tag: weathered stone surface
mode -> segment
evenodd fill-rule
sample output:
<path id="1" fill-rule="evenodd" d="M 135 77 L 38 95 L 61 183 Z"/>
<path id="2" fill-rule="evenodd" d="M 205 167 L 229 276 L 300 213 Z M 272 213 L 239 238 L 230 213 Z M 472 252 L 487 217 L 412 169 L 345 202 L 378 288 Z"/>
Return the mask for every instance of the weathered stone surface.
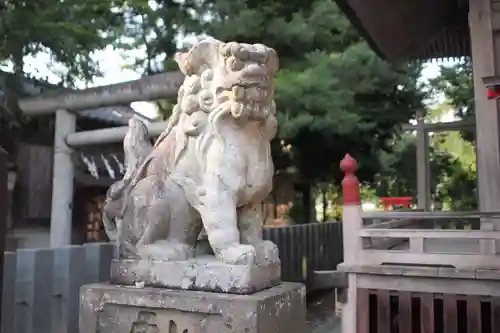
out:
<path id="1" fill-rule="evenodd" d="M 306 317 L 305 286 L 294 283 L 284 283 L 278 286 L 250 295 L 239 295 L 194 291 L 187 291 L 153 288 L 136 288 L 102 284 L 82 286 L 80 310 L 80 333 L 136 333 L 141 332 L 160 333 L 306 333 Z"/>
<path id="2" fill-rule="evenodd" d="M 111 277 L 113 283 L 132 285 L 136 283 L 154 287 L 164 287 L 177 289 L 213 291 L 240 294 L 248 294 L 280 284 L 280 265 L 275 263 L 260 266 L 254 265 L 230 265 L 220 261 L 210 255 L 185 261 L 163 261 L 136 259 L 130 259 L 114 260 L 112 264 Z"/>
<path id="3" fill-rule="evenodd" d="M 202 229 L 206 230 L 211 247 L 217 259 L 230 265 L 257 266 L 280 263 L 277 245 L 262 239 L 261 203 L 271 192 L 274 169 L 271 154 L 270 141 L 274 138 L 277 128 L 273 81 L 279 66 L 278 56 L 274 50 L 264 45 L 232 42 L 226 43 L 209 37 L 193 46 L 188 52 L 176 54 L 175 58 L 185 78 L 178 92 L 177 101 L 165 129 L 153 146 L 150 142 L 147 128 L 140 120 L 132 120 L 123 144 L 127 168 L 124 178 L 110 187 L 103 210 L 103 222 L 109 238 L 117 243 L 119 258 L 170 261 L 188 260 L 194 258 L 197 238 Z"/>

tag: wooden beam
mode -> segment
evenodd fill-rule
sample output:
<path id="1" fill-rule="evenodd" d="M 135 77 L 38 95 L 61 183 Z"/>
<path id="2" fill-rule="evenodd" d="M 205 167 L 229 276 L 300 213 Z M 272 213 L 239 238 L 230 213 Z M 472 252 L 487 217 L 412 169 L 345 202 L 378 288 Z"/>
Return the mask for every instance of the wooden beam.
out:
<path id="1" fill-rule="evenodd" d="M 82 170 L 76 170 L 75 173 L 76 186 L 93 187 L 97 187 L 108 188 L 117 180 L 114 180 L 109 177 L 101 177 L 97 179 L 89 174 L 87 174 L 81 171 Z"/>
<path id="2" fill-rule="evenodd" d="M 475 130 L 475 121 L 471 120 L 460 120 L 458 121 L 447 122 L 431 123 L 425 123 L 424 127 L 427 132 L 438 132 L 457 131 L 466 129 L 471 130 Z M 418 125 L 407 124 L 403 126 L 403 130 L 408 131 L 418 131 Z"/>
<path id="3" fill-rule="evenodd" d="M 19 102 L 20 109 L 27 115 L 36 115 L 51 114 L 60 108 L 69 111 L 79 111 L 103 107 L 107 107 L 126 104 L 136 101 L 147 101 L 176 96 L 177 92 L 183 81 L 184 75 L 180 72 L 169 72 L 141 78 L 137 80 L 82 90 L 72 91 L 67 90 L 43 94 L 33 97 L 22 99 Z"/>
<path id="4" fill-rule="evenodd" d="M 486 77 L 483 77 L 483 82 L 487 88 L 488 87 L 500 85 L 500 76 L 490 76 Z"/>
<path id="5" fill-rule="evenodd" d="M 362 229 L 358 232 L 360 237 L 393 238 L 418 238 L 427 239 L 431 238 L 444 239 L 493 239 L 497 240 L 500 239 L 500 232 L 476 230 L 448 230 L 436 229 L 432 230 L 418 229 Z"/>
<path id="6" fill-rule="evenodd" d="M 422 109 L 417 112 L 417 134 L 416 147 L 417 173 L 417 204 L 419 209 L 423 209 L 425 211 L 430 210 L 431 202 L 430 162 L 429 159 L 429 137 L 425 122 L 425 113 Z"/>
<path id="7" fill-rule="evenodd" d="M 70 134 L 66 137 L 66 142 L 69 146 L 74 147 L 89 145 L 99 145 L 109 143 L 119 142 L 123 140 L 128 130 L 128 126 L 117 127 L 104 129 L 85 131 L 78 132 Z M 166 127 L 166 122 L 157 122 L 155 123 L 147 124 L 149 135 L 152 137 L 156 137 L 160 135 Z"/>
<path id="8" fill-rule="evenodd" d="M 453 212 L 439 211 L 433 212 L 411 211 L 403 211 L 381 212 L 373 211 L 375 212 L 363 212 L 361 216 L 364 219 L 413 219 L 417 220 L 424 219 L 470 219 L 486 217 L 499 218 L 500 216 L 500 212 L 480 212 L 474 211 L 466 212 Z"/>
<path id="9" fill-rule="evenodd" d="M 473 67 L 475 117 L 477 125 L 476 136 L 476 149 L 478 194 L 479 210 L 492 211 L 500 209 L 500 164 L 500 109 L 497 102 L 488 100 L 485 85 L 483 78 L 491 76 L 500 76 L 500 70 L 498 66 L 500 58 L 500 48 L 497 41 L 497 32 L 500 28 L 500 13 L 492 7 L 492 0 L 469 0 L 469 21 Z M 482 221 L 481 228 L 491 228 L 500 229 L 500 220 L 493 221 Z"/>

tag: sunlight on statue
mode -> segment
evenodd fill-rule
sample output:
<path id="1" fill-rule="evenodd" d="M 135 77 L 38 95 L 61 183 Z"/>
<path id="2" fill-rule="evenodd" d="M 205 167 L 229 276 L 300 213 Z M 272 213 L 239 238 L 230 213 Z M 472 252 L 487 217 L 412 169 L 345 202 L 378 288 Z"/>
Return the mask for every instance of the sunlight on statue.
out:
<path id="1" fill-rule="evenodd" d="M 279 263 L 277 247 L 271 242 L 262 240 L 262 219 L 259 206 L 272 190 L 273 166 L 270 149 L 270 140 L 276 135 L 276 126 L 273 79 L 278 70 L 278 57 L 274 50 L 261 44 L 225 43 L 212 38 L 200 42 L 185 53 L 178 53 L 175 60 L 186 77 L 178 92 L 177 103 L 164 131 L 153 146 L 149 142 L 146 126 L 138 119 L 132 119 L 124 143 L 127 168 L 125 177 L 111 186 L 108 192 L 103 218 L 108 237 L 117 244 L 121 258 L 130 259 L 135 258 L 167 261 L 191 259 L 194 255 L 198 236 L 204 227 L 216 258 L 228 264 L 237 265 L 263 265 L 267 263 Z"/>

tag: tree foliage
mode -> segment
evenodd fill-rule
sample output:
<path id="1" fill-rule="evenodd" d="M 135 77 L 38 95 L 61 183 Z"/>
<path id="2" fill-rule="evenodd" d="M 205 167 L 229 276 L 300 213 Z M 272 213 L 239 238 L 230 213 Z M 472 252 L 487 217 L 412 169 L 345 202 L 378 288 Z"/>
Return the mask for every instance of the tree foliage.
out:
<path id="1" fill-rule="evenodd" d="M 319 181 L 340 181 L 341 175 L 337 166 L 345 153 L 352 153 L 362 165 L 359 174 L 362 180 L 371 180 L 379 167 L 375 152 L 390 148 L 392 138 L 399 125 L 409 121 L 420 104 L 422 97 L 417 88 L 416 81 L 418 68 L 405 65 L 393 66 L 381 60 L 372 52 L 333 1 L 321 0 L 311 2 L 289 1 L 275 1 L 263 4 L 256 1 L 214 1 L 210 8 L 212 20 L 204 24 L 204 32 L 223 40 L 235 40 L 252 43 L 259 42 L 275 48 L 280 56 L 282 68 L 276 80 L 276 100 L 278 108 L 279 132 L 278 139 L 285 145 L 290 145 L 291 163 L 297 170 L 297 181 L 310 184 Z"/>
<path id="2" fill-rule="evenodd" d="M 429 151 L 430 179 L 431 196 L 435 203 L 444 203 L 447 209 L 460 210 L 469 210 L 477 208 L 476 178 L 476 162 L 474 145 L 466 140 L 457 132 L 430 133 L 429 138 L 430 147 Z M 416 137 L 414 133 L 408 133 L 397 139 L 391 151 L 383 152 L 379 155 L 382 166 L 381 172 L 377 175 L 375 184 L 377 195 L 382 196 L 410 196 L 417 198 L 417 164 L 426 162 L 417 160 L 416 151 Z M 448 104 L 444 103 L 428 111 L 427 122 L 434 118 L 439 118 L 444 113 L 455 111 Z"/>
<path id="3" fill-rule="evenodd" d="M 67 71 L 62 78 L 65 85 L 72 85 L 77 78 L 89 81 L 95 76 L 100 74 L 98 64 L 93 60 L 92 55 L 96 50 L 102 49 L 115 40 L 122 29 L 123 21 L 120 9 L 123 4 L 121 1 L 106 1 L 92 0 L 84 2 L 75 0 L 46 0 L 42 1 L 7 1 L 1 10 L 2 20 L 0 20 L 0 61 L 11 60 L 14 64 L 14 70 L 23 70 L 24 57 L 42 52 L 49 53 L 54 61 L 66 67 Z"/>
<path id="4" fill-rule="evenodd" d="M 475 120 L 474 89 L 472 71 L 472 60 L 467 58 L 450 65 L 445 65 L 440 67 L 440 74 L 434 79 L 430 80 L 430 88 L 435 97 L 440 98 L 444 98 L 451 106 L 457 118 L 467 120 Z M 465 131 L 461 133 L 465 139 L 469 141 L 475 141 L 475 135 L 473 131 Z"/>
<path id="5" fill-rule="evenodd" d="M 342 176 L 338 164 L 346 153 L 350 153 L 359 161 L 360 167 L 358 174 L 362 180 L 369 181 L 379 172 L 380 165 L 377 155 L 380 150 L 389 150 L 400 125 L 408 122 L 421 105 L 422 95 L 416 83 L 420 68 L 406 64 L 392 65 L 381 60 L 374 54 L 332 0 L 317 0 L 312 2 L 293 0 L 275 0 L 266 2 L 251 0 L 212 0 L 175 2 L 155 0 L 153 7 L 149 1 L 146 9 L 147 15 L 132 23 L 136 27 L 133 47 L 143 46 L 148 50 L 145 58 L 139 60 L 137 64 L 146 64 L 146 70 L 152 58 L 167 70 L 174 51 L 174 35 L 179 32 L 182 36 L 206 34 L 225 41 L 232 40 L 249 43 L 262 43 L 274 48 L 280 56 L 281 69 L 276 79 L 276 97 L 279 128 L 278 137 L 272 143 L 273 158 L 278 173 L 294 171 L 295 181 L 303 199 L 305 208 L 310 206 L 311 196 L 311 186 L 318 182 L 332 182 L 339 183 Z M 168 115 L 171 103 L 163 102 L 163 113 Z"/>
<path id="6" fill-rule="evenodd" d="M 35 78 L 39 81 L 43 81 L 44 77 L 39 73 L 26 73 L 25 62 L 28 57 L 43 53 L 51 55 L 53 69 L 59 73 L 61 80 L 60 85 L 71 87 L 79 80 L 86 82 L 92 81 L 94 77 L 101 74 L 98 65 L 93 59 L 93 52 L 104 48 L 114 41 L 123 29 L 122 7 L 124 3 L 120 1 L 106 1 L 92 0 L 84 2 L 75 0 L 45 0 L 43 1 L 6 1 L 0 8 L 0 65 L 10 65 L 13 71 L 12 75 L 4 75 L 0 89 L 4 92 L 3 102 L 0 106 L 0 145 L 4 146 L 11 152 L 15 151 L 15 143 L 22 138 L 28 127 L 37 127 L 38 119 L 28 123 L 18 108 L 16 100 L 27 93 L 26 89 L 25 80 Z M 47 121 L 45 121 L 43 127 L 47 127 Z"/>

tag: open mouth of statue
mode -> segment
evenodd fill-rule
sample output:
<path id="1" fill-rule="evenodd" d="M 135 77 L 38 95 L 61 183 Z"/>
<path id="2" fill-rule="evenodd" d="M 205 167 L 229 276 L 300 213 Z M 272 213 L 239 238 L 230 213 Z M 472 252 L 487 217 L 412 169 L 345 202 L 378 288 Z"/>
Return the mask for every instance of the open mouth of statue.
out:
<path id="1" fill-rule="evenodd" d="M 269 77 L 264 75 L 243 75 L 237 84 L 238 85 L 245 87 L 256 87 L 269 88 L 270 86 Z"/>
<path id="2" fill-rule="evenodd" d="M 228 96 L 230 100 L 231 100 L 243 103 L 250 103 L 267 104 L 272 96 L 272 90 L 267 86 L 263 85 L 259 83 L 251 84 L 249 83 L 244 85 L 237 84 L 226 90 L 226 92 L 224 95 Z"/>

